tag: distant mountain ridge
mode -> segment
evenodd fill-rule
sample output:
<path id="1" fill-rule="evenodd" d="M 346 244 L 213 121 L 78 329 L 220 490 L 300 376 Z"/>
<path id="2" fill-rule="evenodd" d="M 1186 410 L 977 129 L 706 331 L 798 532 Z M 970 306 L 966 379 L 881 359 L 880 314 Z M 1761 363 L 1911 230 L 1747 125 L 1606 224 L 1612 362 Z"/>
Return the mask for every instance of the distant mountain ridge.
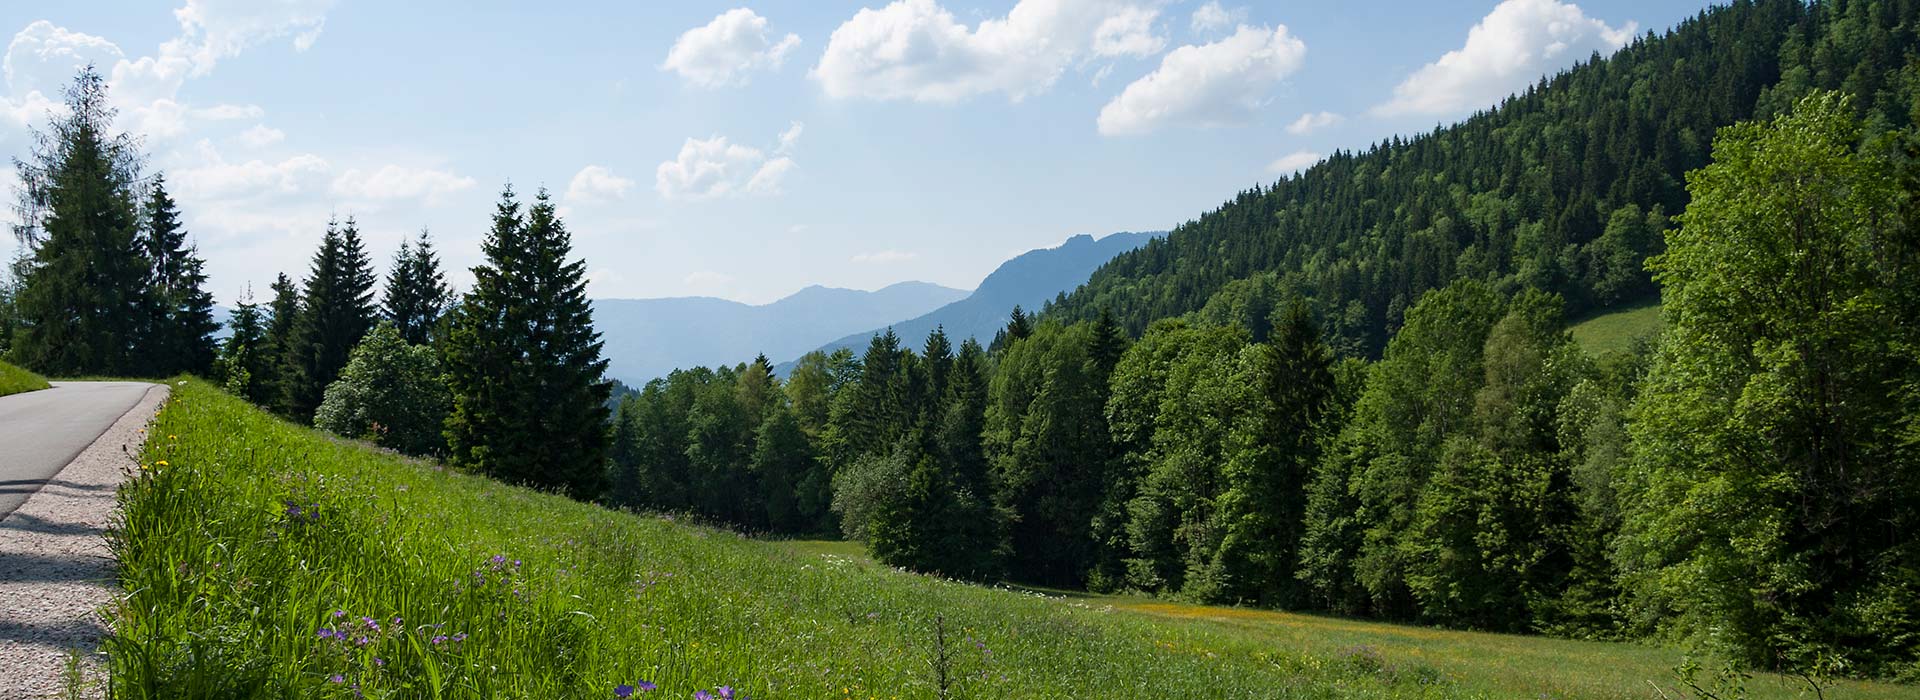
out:
<path id="1" fill-rule="evenodd" d="M 598 299 L 593 301 L 594 324 L 605 342 L 603 354 L 609 361 L 608 375 L 636 387 L 679 368 L 746 362 L 763 353 L 772 358 L 800 355 L 824 341 L 852 331 L 918 315 L 967 296 L 969 292 L 924 282 L 901 282 L 872 292 L 813 285 L 769 304 L 755 305 L 711 297 L 685 297 L 646 299 Z"/>
<path id="2" fill-rule="evenodd" d="M 862 351 L 873 336 L 891 328 L 907 346 L 917 347 L 935 327 L 943 327 L 955 347 L 969 337 L 986 344 L 1004 324 L 1016 304 L 1032 311 L 1086 282 L 1099 267 L 1118 255 L 1139 248 L 1165 232 L 1117 232 L 1097 239 L 1088 234 L 1075 235 L 1057 247 L 1032 250 L 1005 262 L 985 278 L 971 295 L 907 320 L 873 326 L 867 330 L 844 336 L 816 349 L 828 352 L 841 348 Z M 770 358 L 786 360 L 775 368 L 783 376 L 802 353 L 777 355 L 769 353 Z"/>

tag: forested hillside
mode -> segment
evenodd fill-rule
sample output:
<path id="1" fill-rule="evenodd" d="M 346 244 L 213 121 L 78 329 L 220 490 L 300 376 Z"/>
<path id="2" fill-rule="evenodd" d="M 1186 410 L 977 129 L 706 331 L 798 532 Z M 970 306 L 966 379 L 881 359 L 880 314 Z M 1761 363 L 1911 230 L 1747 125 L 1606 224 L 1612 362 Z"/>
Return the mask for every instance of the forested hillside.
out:
<path id="1" fill-rule="evenodd" d="M 1422 294 L 1457 279 L 1479 279 L 1504 295 L 1527 287 L 1562 295 L 1570 315 L 1638 300 L 1654 290 L 1641 262 L 1661 249 L 1661 233 L 1688 202 L 1683 174 L 1706 164 L 1716 129 L 1740 120 L 1777 115 L 1815 87 L 1852 94 L 1856 114 L 1875 129 L 1906 127 L 1920 81 L 1909 60 L 1920 41 L 1920 4 L 1909 0 L 1839 0 L 1808 5 L 1796 0 L 1745 0 L 1705 12 L 1660 36 L 1647 35 L 1616 53 L 1541 80 L 1535 87 L 1463 122 L 1412 138 L 1393 137 L 1361 152 L 1338 152 L 1298 176 L 1255 187 L 1139 250 L 1116 257 L 1052 312 L 1062 321 L 1091 320 L 1105 309 L 1136 335 L 1153 321 L 1217 306 L 1222 314 L 1265 315 L 1245 310 L 1254 287 L 1279 288 L 1308 297 L 1337 349 L 1346 354 L 1376 357 Z"/>

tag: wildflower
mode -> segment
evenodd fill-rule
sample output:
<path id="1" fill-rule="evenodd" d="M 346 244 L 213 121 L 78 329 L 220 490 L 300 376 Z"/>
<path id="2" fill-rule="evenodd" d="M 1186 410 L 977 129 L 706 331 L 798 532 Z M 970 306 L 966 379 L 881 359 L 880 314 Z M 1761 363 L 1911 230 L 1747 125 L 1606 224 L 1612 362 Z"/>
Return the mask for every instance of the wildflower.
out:
<path id="1" fill-rule="evenodd" d="M 714 700 L 714 696 L 704 690 L 696 691 L 694 696 L 695 700 Z"/>
<path id="2" fill-rule="evenodd" d="M 657 685 L 651 682 L 645 680 L 641 680 L 636 683 L 639 690 L 644 691 L 651 691 L 657 689 Z"/>
<path id="3" fill-rule="evenodd" d="M 729 686 L 721 686 L 716 689 L 719 697 L 723 700 L 733 700 L 734 696 L 734 690 Z"/>
<path id="4" fill-rule="evenodd" d="M 337 684 L 346 682 L 344 678 L 341 674 L 335 674 L 329 677 L 329 682 Z"/>
<path id="5" fill-rule="evenodd" d="M 348 614 L 343 610 L 336 610 L 331 615 L 333 618 L 338 619 L 345 617 Z"/>
<path id="6" fill-rule="evenodd" d="M 325 639 L 331 638 L 333 634 L 333 630 L 325 628 L 318 629 L 318 638 Z"/>
<path id="7" fill-rule="evenodd" d="M 165 460 L 158 460 L 154 463 L 156 468 L 168 466 L 169 462 Z"/>

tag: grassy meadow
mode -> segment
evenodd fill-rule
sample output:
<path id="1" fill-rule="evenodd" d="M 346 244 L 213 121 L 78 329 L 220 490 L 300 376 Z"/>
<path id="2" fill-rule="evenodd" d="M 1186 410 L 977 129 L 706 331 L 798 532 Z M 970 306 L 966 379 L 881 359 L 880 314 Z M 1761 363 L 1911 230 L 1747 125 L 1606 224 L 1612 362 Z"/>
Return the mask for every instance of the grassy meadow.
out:
<path id="1" fill-rule="evenodd" d="M 0 396 L 8 395 L 49 388 L 47 380 L 39 375 L 19 367 L 0 361 Z"/>
<path id="2" fill-rule="evenodd" d="M 1636 340 L 1654 336 L 1664 327 L 1660 314 L 1660 301 L 1655 299 L 1575 321 L 1569 329 L 1575 341 L 1590 354 L 1598 357 L 1610 354 L 1629 351 Z"/>
<path id="3" fill-rule="evenodd" d="M 106 644 L 115 697 L 609 698 L 634 685 L 633 697 L 685 697 L 727 686 L 753 698 L 1658 698 L 1650 681 L 1669 689 L 1678 653 L 1650 647 L 1454 632 L 1301 615 L 979 587 L 897 572 L 868 562 L 856 546 L 837 543 L 767 542 L 657 517 L 619 513 L 405 459 L 282 422 L 198 380 L 180 383 L 150 431 L 140 471 L 121 494 L 125 518 L 113 537 L 127 599 L 109 614 L 114 632 Z M 1914 698 L 1909 688 L 1849 683 L 1826 697 Z M 1801 697 L 1783 680 L 1761 677 L 1751 685 L 1755 698 Z"/>

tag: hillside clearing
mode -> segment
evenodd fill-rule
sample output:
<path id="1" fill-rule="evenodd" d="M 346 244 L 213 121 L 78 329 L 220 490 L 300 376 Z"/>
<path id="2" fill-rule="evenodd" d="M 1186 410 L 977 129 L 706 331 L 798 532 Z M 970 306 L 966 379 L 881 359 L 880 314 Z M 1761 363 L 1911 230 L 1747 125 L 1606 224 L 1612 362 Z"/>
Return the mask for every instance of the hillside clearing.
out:
<path id="1" fill-rule="evenodd" d="M 1654 299 L 1575 321 L 1568 328 L 1575 341 L 1589 354 L 1597 357 L 1629 351 L 1636 340 L 1652 337 L 1664 328 L 1659 300 Z"/>

